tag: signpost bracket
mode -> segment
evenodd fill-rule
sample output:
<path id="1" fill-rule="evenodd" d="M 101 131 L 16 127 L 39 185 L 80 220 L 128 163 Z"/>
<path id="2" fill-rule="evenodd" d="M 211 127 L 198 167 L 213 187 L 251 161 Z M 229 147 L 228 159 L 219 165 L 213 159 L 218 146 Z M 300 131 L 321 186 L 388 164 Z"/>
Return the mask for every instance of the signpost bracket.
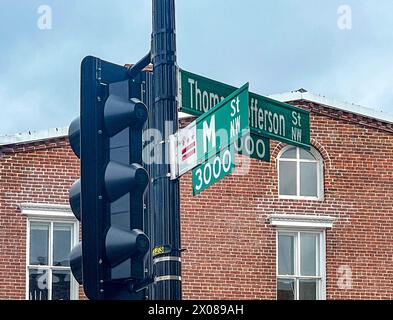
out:
<path id="1" fill-rule="evenodd" d="M 169 176 L 170 174 L 170 179 L 172 180 L 176 179 L 179 175 L 179 168 L 177 159 L 178 159 L 177 155 L 178 141 L 178 137 L 177 133 L 176 133 L 169 136 L 169 155 L 170 171 Z"/>
<path id="2" fill-rule="evenodd" d="M 133 78 L 137 75 L 147 66 L 151 63 L 151 51 L 149 51 L 143 58 L 133 65 L 129 67 L 127 71 L 128 77 Z"/>

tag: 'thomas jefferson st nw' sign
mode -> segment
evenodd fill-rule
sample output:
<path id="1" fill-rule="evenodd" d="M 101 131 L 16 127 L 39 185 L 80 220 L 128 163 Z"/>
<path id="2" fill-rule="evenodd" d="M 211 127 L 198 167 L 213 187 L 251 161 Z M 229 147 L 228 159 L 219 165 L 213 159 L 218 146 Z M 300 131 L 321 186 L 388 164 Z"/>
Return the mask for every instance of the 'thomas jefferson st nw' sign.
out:
<path id="1" fill-rule="evenodd" d="M 310 144 L 310 129 L 309 112 L 305 110 L 257 94 L 249 93 L 249 124 L 252 137 L 258 135 L 305 148 L 309 148 Z M 183 112 L 198 116 L 208 111 L 231 93 L 237 89 L 235 87 L 179 69 L 179 103 L 180 107 Z"/>

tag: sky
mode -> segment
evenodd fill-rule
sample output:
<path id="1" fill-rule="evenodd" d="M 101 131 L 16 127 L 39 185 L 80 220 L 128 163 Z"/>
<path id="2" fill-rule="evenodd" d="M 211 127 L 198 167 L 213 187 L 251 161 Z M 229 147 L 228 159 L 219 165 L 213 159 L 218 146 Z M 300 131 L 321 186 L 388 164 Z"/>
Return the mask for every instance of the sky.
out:
<path id="1" fill-rule="evenodd" d="M 393 114 L 393 0 L 274 0 L 176 0 L 177 55 L 179 67 L 237 87 L 250 81 L 250 91 L 263 95 L 275 94 L 304 88 L 312 92 L 340 100 L 362 105 Z M 135 63 L 149 51 L 151 30 L 151 0 L 0 0 L 0 135 L 59 127 L 65 127 L 79 114 L 80 62 L 88 54 L 118 64 Z M 43 18 L 48 11 L 40 11 L 49 7 L 51 12 L 51 25 Z"/>

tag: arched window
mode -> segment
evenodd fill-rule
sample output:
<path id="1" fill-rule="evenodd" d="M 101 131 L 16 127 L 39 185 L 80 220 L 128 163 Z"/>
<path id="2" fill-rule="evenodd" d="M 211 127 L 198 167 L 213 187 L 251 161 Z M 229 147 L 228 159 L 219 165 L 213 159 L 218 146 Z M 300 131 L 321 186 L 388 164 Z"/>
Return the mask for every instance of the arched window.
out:
<path id="1" fill-rule="evenodd" d="M 312 148 L 308 151 L 301 148 L 289 146 L 283 149 L 279 155 L 278 159 L 279 191 L 279 198 L 299 199 L 322 200 L 323 198 L 323 164 L 322 157 L 316 149 Z"/>

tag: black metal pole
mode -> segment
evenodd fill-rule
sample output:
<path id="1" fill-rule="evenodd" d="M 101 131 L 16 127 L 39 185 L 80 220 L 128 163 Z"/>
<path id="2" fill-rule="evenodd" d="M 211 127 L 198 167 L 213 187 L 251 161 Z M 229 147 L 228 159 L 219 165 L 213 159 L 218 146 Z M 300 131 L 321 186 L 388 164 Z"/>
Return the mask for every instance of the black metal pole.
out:
<path id="1" fill-rule="evenodd" d="M 172 250 L 165 254 L 153 258 L 153 267 L 155 274 L 155 279 L 150 298 L 156 300 L 181 300 L 181 270 L 180 237 L 180 214 L 179 181 L 169 179 L 169 159 L 168 155 L 169 145 L 169 136 L 178 130 L 178 119 L 176 95 L 177 89 L 176 37 L 175 32 L 175 0 L 152 0 L 152 34 L 151 57 L 153 65 L 153 104 L 150 110 L 150 128 L 158 130 L 162 136 L 162 141 L 155 141 L 158 147 L 154 149 L 154 158 L 160 163 L 154 163 L 151 168 L 151 177 L 149 210 L 152 221 L 152 247 L 163 246 L 169 246 Z"/>

